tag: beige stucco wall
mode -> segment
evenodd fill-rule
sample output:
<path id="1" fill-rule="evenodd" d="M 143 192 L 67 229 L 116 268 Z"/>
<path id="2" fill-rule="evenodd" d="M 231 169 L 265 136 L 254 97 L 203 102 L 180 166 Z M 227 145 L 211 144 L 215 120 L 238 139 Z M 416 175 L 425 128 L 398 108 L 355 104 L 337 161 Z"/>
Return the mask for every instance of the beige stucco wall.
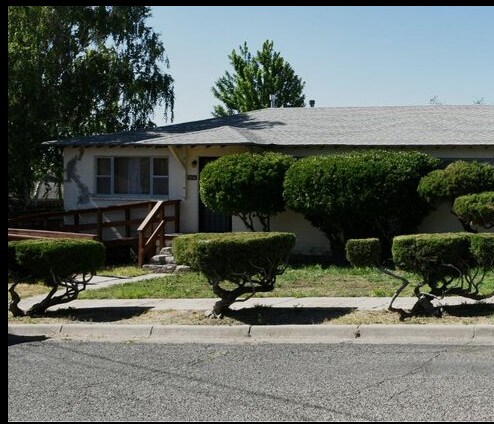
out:
<path id="1" fill-rule="evenodd" d="M 151 148 L 118 147 L 110 148 L 65 148 L 64 155 L 65 182 L 64 187 L 64 205 L 66 210 L 97 207 L 133 201 L 154 200 L 163 200 L 150 196 L 100 196 L 95 194 L 95 158 L 103 156 L 166 156 L 169 160 L 169 200 L 181 199 L 181 231 L 187 233 L 197 232 L 199 217 L 199 181 L 186 176 L 198 176 L 198 164 L 192 165 L 193 160 L 198 162 L 199 157 L 215 157 L 248 151 L 246 146 L 229 146 L 193 147 L 175 147 L 176 156 L 186 165 L 186 171 L 167 147 Z M 300 215 L 289 210 L 273 218 L 272 230 L 295 232 L 298 241 L 293 252 L 315 255 L 327 254 L 329 250 L 328 242 L 324 235 Z M 494 145 L 484 148 L 457 147 L 453 148 L 424 148 L 419 150 L 440 158 L 453 159 L 463 158 L 478 159 L 494 161 Z M 419 230 L 425 232 L 462 231 L 461 227 L 445 205 L 443 205 L 424 220 Z M 292 148 L 279 150 L 298 157 L 310 155 L 339 153 L 347 149 L 323 148 Z M 246 230 L 239 219 L 234 218 L 232 222 L 233 231 Z"/>
<path id="2" fill-rule="evenodd" d="M 329 244 L 328 240 L 322 232 L 310 224 L 301 214 L 288 210 L 271 218 L 271 231 L 286 231 L 294 233 L 297 239 L 296 244 L 293 250 L 294 254 L 315 255 L 317 256 L 329 254 Z M 246 231 L 246 228 L 240 219 L 234 217 L 232 221 L 232 231 Z M 256 219 L 255 224 L 256 230 L 261 230 L 260 225 Z"/>

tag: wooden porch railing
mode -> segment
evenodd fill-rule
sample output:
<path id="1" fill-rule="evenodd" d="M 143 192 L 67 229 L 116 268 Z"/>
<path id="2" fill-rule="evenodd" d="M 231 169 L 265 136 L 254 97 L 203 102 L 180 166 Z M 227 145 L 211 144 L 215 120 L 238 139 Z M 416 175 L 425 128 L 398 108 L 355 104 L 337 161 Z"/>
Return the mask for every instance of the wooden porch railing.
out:
<path id="1" fill-rule="evenodd" d="M 168 222 L 174 222 L 174 232 L 177 233 L 180 231 L 180 212 L 179 208 L 180 204 L 179 200 L 171 201 L 158 201 L 137 229 L 138 237 L 138 266 L 142 267 L 147 259 L 158 250 L 165 247 L 165 227 Z M 167 214 L 167 210 L 171 207 L 173 210 L 173 214 Z"/>
<path id="2" fill-rule="evenodd" d="M 143 265 L 151 253 L 165 245 L 167 223 L 174 223 L 173 230 L 176 233 L 180 232 L 180 200 L 171 200 L 167 201 L 148 201 L 122 204 L 96 208 L 73 210 L 62 212 L 36 214 L 8 219 L 9 234 L 11 229 L 55 231 L 67 234 L 66 232 L 93 234 L 97 240 L 104 242 L 107 246 L 114 245 L 123 245 L 136 246 L 139 266 Z"/>
<path id="3" fill-rule="evenodd" d="M 56 238 L 76 238 L 83 239 L 96 240 L 97 236 L 93 234 L 88 234 L 68 232 L 51 231 L 41 230 L 26 229 L 12 228 L 8 228 L 8 241 L 15 240 L 33 239 Z"/>
<path id="4" fill-rule="evenodd" d="M 132 227 L 139 225 L 142 221 L 142 213 L 141 217 L 131 219 L 131 212 L 140 209 L 150 210 L 156 202 L 150 201 L 139 202 L 84 209 L 71 210 L 63 212 L 34 214 L 10 219 L 8 221 L 8 226 L 12 228 L 27 228 L 57 231 L 71 231 L 76 233 L 83 232 L 95 233 L 100 241 L 106 241 L 103 232 L 103 228 L 116 227 L 124 227 L 123 235 L 127 238 L 131 237 Z M 117 219 L 114 217 L 111 219 L 104 216 L 109 213 L 113 213 L 121 216 Z"/>

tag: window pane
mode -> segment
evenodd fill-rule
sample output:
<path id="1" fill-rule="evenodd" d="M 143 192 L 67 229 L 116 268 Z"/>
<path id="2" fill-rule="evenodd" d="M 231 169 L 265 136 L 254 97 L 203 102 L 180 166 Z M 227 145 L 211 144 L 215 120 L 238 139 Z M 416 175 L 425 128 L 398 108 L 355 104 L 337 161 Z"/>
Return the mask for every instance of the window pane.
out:
<path id="1" fill-rule="evenodd" d="M 157 176 L 168 176 L 168 159 L 166 158 L 154 158 L 153 169 L 154 175 Z"/>
<path id="2" fill-rule="evenodd" d="M 109 158 L 98 158 L 97 161 L 97 175 L 101 175 L 110 176 L 111 174 L 111 159 Z"/>
<path id="3" fill-rule="evenodd" d="M 149 194 L 149 189 L 150 181 L 149 176 L 150 172 L 149 167 L 150 162 L 148 158 L 115 158 L 114 162 L 115 174 L 115 193 L 122 194 Z"/>
<path id="4" fill-rule="evenodd" d="M 100 194 L 111 194 L 111 178 L 109 177 L 97 177 L 97 193 Z"/>
<path id="5" fill-rule="evenodd" d="M 154 193 L 152 194 L 163 195 L 168 195 L 168 178 L 159 177 L 153 179 L 153 187 Z"/>

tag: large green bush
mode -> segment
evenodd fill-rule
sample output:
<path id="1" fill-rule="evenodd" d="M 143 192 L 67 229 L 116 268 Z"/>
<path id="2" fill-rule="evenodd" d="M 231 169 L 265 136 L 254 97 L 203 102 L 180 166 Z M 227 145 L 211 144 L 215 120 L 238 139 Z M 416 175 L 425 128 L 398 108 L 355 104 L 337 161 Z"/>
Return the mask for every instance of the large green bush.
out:
<path id="1" fill-rule="evenodd" d="M 214 308 L 214 314 L 223 314 L 239 296 L 246 294 L 252 295 L 258 292 L 264 292 L 273 290 L 277 275 L 283 272 L 286 265 L 289 253 L 295 242 L 295 236 L 291 233 L 255 233 L 238 232 L 234 233 L 203 233 L 179 236 L 173 240 L 172 245 L 173 253 L 177 263 L 186 264 L 197 270 L 201 271 L 207 278 L 214 292 L 221 300 L 217 302 Z M 225 289 L 225 283 L 235 285 L 234 289 Z"/>
<path id="2" fill-rule="evenodd" d="M 428 205 L 417 195 L 417 185 L 421 178 L 437 166 L 439 161 L 431 156 L 413 151 L 364 150 L 328 156 L 316 156 L 304 158 L 296 162 L 287 172 L 284 185 L 284 195 L 288 207 L 303 214 L 315 227 L 322 230 L 329 239 L 334 262 L 343 262 L 345 243 L 350 238 L 379 237 L 384 247 L 388 252 L 393 235 L 413 232 L 428 211 Z"/>
<path id="3" fill-rule="evenodd" d="M 105 264 L 105 249 L 103 244 L 94 240 L 71 239 L 37 239 L 33 240 L 12 241 L 8 243 L 8 260 L 9 278 L 13 281 L 9 289 L 12 299 L 10 309 L 14 315 L 33 315 L 43 313 L 48 307 L 75 299 L 80 291 L 85 289 L 87 283 L 94 273 Z M 19 282 L 28 283 L 34 283 L 39 281 L 52 288 L 50 292 L 43 301 L 35 305 L 25 313 L 18 306 L 20 299 L 14 288 Z M 67 289 L 63 295 L 53 296 L 60 287 Z"/>
<path id="4" fill-rule="evenodd" d="M 486 228 L 490 228 L 494 226 L 494 191 L 486 192 L 461 196 L 455 199 L 453 206 L 453 212 L 463 221 L 471 225 L 484 227 Z"/>
<path id="5" fill-rule="evenodd" d="M 264 231 L 269 231 L 270 225 L 270 217 L 284 210 L 285 206 L 283 198 L 283 182 L 286 171 L 294 161 L 292 157 L 280 153 L 268 152 L 263 154 L 247 153 L 227 155 L 207 164 L 202 171 L 200 177 L 200 198 L 208 208 L 226 214 L 240 217 L 248 229 L 255 230 L 254 217 L 258 218 Z"/>

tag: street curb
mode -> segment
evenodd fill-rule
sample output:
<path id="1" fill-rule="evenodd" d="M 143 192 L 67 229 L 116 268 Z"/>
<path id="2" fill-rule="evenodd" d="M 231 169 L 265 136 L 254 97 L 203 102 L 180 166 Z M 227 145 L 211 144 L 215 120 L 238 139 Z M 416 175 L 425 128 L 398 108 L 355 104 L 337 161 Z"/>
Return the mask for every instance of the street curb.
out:
<path id="1" fill-rule="evenodd" d="M 66 337 L 87 337 L 89 336 L 99 338 L 108 338 L 106 337 L 115 338 L 145 338 L 150 336 L 152 331 L 153 326 L 150 324 L 121 324 L 117 325 L 113 324 L 104 324 L 97 323 L 93 324 L 69 324 L 63 325 L 59 335 Z"/>
<path id="2" fill-rule="evenodd" d="M 60 334 L 63 324 L 9 324 L 8 327 L 8 335 L 31 336 L 41 336 L 52 337 Z"/>
<path id="3" fill-rule="evenodd" d="M 250 337 L 259 341 L 280 342 L 310 342 L 316 340 L 319 342 L 339 342 L 354 341 L 358 335 L 358 325 L 279 325 L 275 326 L 271 325 L 261 326 L 257 326 L 251 326 Z"/>
<path id="4" fill-rule="evenodd" d="M 439 325 L 429 324 L 425 325 L 415 324 L 389 325 L 384 324 L 364 325 L 272 325 L 261 326 L 237 325 L 232 326 L 214 325 L 163 325 L 141 324 L 111 324 L 91 323 L 89 324 L 8 324 L 8 334 L 19 336 L 43 336 L 55 338 L 62 338 L 106 340 L 110 341 L 135 340 L 154 342 L 179 342 L 220 343 L 250 342 L 287 343 L 317 343 L 422 344 L 459 344 L 494 345 L 494 325 Z"/>
<path id="5" fill-rule="evenodd" d="M 463 343 L 471 341 L 475 339 L 477 325 L 443 325 L 429 324 L 425 325 L 415 324 L 398 325 L 400 324 L 388 325 L 374 325 L 370 324 L 359 326 L 360 339 L 365 342 L 390 343 L 403 343 L 413 339 L 417 343 L 438 343 L 436 342 L 447 343 L 455 342 Z"/>

